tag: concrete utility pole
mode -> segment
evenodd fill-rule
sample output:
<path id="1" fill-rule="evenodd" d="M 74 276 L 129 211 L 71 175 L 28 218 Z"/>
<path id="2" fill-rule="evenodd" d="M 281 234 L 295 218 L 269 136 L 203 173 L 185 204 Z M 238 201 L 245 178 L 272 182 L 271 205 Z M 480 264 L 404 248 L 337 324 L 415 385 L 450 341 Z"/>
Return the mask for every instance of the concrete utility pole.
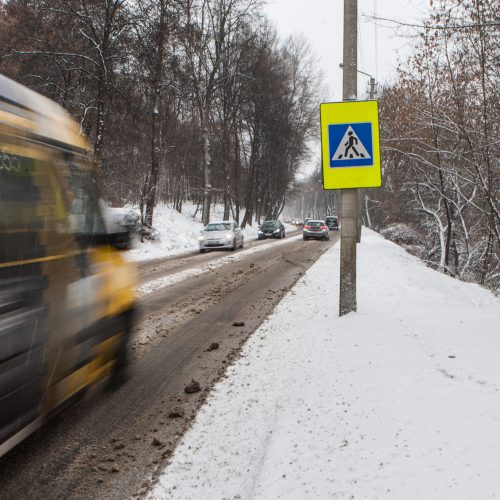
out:
<path id="1" fill-rule="evenodd" d="M 370 88 L 369 95 L 369 99 L 372 100 L 375 98 L 376 91 L 375 88 L 376 83 L 374 78 L 370 76 L 370 80 L 369 84 Z"/>
<path id="2" fill-rule="evenodd" d="M 342 316 L 357 309 L 356 280 L 356 254 L 357 232 L 357 220 L 358 204 L 357 189 L 341 189 L 341 246 L 339 315 Z M 343 68 L 343 100 L 357 100 L 357 0 L 344 0 Z"/>

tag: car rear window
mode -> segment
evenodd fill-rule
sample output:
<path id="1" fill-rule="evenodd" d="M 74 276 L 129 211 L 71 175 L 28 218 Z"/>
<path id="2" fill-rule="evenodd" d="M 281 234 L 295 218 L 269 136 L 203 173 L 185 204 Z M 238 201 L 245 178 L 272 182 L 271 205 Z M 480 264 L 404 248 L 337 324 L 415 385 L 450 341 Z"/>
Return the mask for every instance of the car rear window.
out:
<path id="1" fill-rule="evenodd" d="M 319 227 L 323 225 L 322 222 L 318 221 L 309 221 L 308 224 L 309 226 L 314 227 Z"/>

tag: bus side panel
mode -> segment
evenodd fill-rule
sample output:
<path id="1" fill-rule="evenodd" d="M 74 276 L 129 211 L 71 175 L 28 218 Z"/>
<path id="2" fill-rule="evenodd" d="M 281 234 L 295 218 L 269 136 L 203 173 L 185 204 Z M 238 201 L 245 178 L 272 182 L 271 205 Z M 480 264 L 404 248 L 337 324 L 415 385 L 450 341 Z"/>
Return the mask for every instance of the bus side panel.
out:
<path id="1" fill-rule="evenodd" d="M 34 160 L 23 155 L 23 146 L 20 140 L 2 135 L 0 127 L 0 202 L 2 206 L 0 213 L 0 409 L 0 443 L 35 418 L 41 404 L 43 389 L 45 347 L 48 336 L 47 314 L 49 310 L 43 297 L 48 283 L 40 260 L 46 257 L 47 251 L 40 237 L 40 233 L 44 226 L 44 219 L 36 213 L 36 206 L 40 199 L 40 189 L 35 185 L 33 175 L 36 165 Z"/>

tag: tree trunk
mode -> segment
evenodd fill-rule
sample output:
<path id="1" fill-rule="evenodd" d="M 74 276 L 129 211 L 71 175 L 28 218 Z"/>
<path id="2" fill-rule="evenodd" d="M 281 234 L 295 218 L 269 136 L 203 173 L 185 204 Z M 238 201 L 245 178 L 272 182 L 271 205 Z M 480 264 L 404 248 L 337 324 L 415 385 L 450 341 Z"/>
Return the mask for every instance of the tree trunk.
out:
<path id="1" fill-rule="evenodd" d="M 161 150 L 160 112 L 161 108 L 161 90 L 164 60 L 164 45 L 166 26 L 165 27 L 166 7 L 165 3 L 163 0 L 160 5 L 160 15 L 158 27 L 156 50 L 156 56 L 154 78 L 152 84 L 153 96 L 152 122 L 151 129 L 151 166 L 147 191 L 146 204 L 145 225 L 152 228 L 154 210 L 157 198 L 157 188 L 159 173 L 159 158 Z"/>
<path id="2" fill-rule="evenodd" d="M 211 187 L 211 174 L 210 163 L 211 165 L 210 146 L 209 132 L 205 123 L 202 131 L 203 157 L 204 190 L 203 206 L 202 217 L 202 221 L 205 226 L 210 222 Z"/>
<path id="3" fill-rule="evenodd" d="M 229 220 L 230 216 L 230 199 L 229 194 L 226 189 L 225 191 L 224 189 L 224 209 L 223 220 Z"/>
<path id="4" fill-rule="evenodd" d="M 153 219 L 153 214 L 156 203 L 157 186 L 159 173 L 160 132 L 159 129 L 159 112 L 158 108 L 159 104 L 159 95 L 157 95 L 152 115 L 152 127 L 151 150 L 151 167 L 147 192 L 146 200 L 145 223 L 147 227 L 152 227 Z"/>
<path id="5" fill-rule="evenodd" d="M 234 194 L 235 216 L 235 220 L 239 225 L 240 213 L 240 145 L 237 130 L 235 126 L 234 143 L 235 150 L 234 155 Z"/>

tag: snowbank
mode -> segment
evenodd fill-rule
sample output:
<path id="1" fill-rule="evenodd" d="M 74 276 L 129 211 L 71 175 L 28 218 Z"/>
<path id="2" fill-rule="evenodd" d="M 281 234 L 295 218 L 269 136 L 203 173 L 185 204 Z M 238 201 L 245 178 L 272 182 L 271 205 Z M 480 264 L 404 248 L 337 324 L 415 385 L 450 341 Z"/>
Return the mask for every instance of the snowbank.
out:
<path id="1" fill-rule="evenodd" d="M 190 206 L 185 206 L 185 213 L 180 213 L 173 209 L 161 204 L 156 207 L 153 220 L 153 226 L 157 232 L 159 238 L 157 242 L 145 241 L 141 243 L 140 241 L 135 241 L 132 249 L 129 253 L 130 258 L 137 261 L 166 257 L 182 253 L 195 251 L 199 249 L 198 240 L 198 236 L 203 225 L 191 217 Z"/>
<path id="2" fill-rule="evenodd" d="M 351 499 L 488 499 L 500 496 L 499 468 L 500 458 L 500 331 L 500 301 L 477 285 L 460 282 L 430 269 L 402 249 L 373 232 L 364 230 L 358 253 L 358 313 L 338 318 L 338 289 L 339 245 L 334 246 L 314 265 L 246 344 L 241 359 L 228 370 L 227 378 L 219 383 L 198 415 L 192 428 L 184 437 L 150 498 L 187 499 Z"/>

